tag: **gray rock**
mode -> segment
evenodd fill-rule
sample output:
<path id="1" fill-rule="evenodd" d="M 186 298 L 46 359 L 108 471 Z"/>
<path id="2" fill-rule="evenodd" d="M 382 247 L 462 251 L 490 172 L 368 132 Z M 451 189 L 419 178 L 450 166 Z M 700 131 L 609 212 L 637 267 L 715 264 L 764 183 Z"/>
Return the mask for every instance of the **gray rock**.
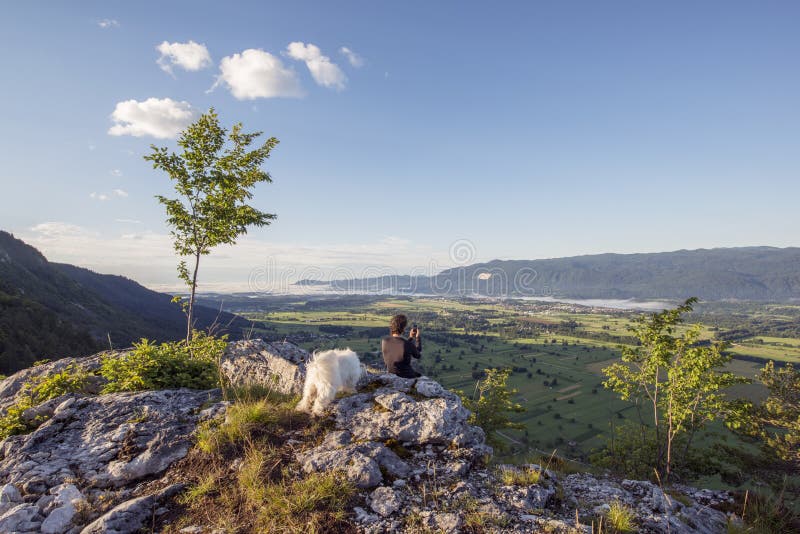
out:
<path id="1" fill-rule="evenodd" d="M 498 488 L 497 493 L 498 500 L 507 506 L 518 511 L 528 513 L 546 508 L 555 494 L 555 488 L 549 486 L 532 485 L 528 486 L 502 486 Z"/>
<path id="2" fill-rule="evenodd" d="M 382 486 L 375 489 L 370 495 L 370 506 L 373 511 L 384 517 L 386 517 L 396 512 L 400 507 L 401 501 L 396 492 L 391 488 Z"/>
<path id="3" fill-rule="evenodd" d="M 184 484 L 174 484 L 154 494 L 138 497 L 121 503 L 82 529 L 81 534 L 126 534 L 137 532 L 151 519 L 154 511 L 160 503 L 183 490 Z"/>
<path id="4" fill-rule="evenodd" d="M 419 513 L 421 526 L 427 530 L 449 534 L 458 532 L 461 525 L 461 519 L 459 515 L 455 513 L 447 513 L 428 511 L 423 511 Z"/>
<path id="5" fill-rule="evenodd" d="M 146 477 L 162 472 L 173 462 L 185 455 L 190 445 L 190 437 L 196 426 L 199 407 L 219 396 L 219 391 L 164 390 L 134 393 L 118 393 L 95 397 L 73 396 L 59 401 L 51 419 L 29 434 L 9 437 L 0 447 L 0 481 L 20 487 L 27 496 L 45 506 L 41 510 L 49 515 L 42 527 L 57 532 L 56 525 L 69 523 L 75 515 L 71 505 L 85 488 L 125 488 Z M 61 484 L 78 480 L 74 490 Z M 38 500 L 52 491 L 53 499 Z M 147 418 L 138 417 L 144 410 Z"/>
<path id="6" fill-rule="evenodd" d="M 31 523 L 34 517 L 38 516 L 39 510 L 35 504 L 23 503 L 15 506 L 0 516 L 0 532 L 11 532 L 29 530 L 28 528 L 23 529 L 27 523 Z"/>
<path id="7" fill-rule="evenodd" d="M 4 484 L 0 489 L 0 503 L 22 503 L 22 497 L 20 494 L 18 489 L 12 484 Z"/>
<path id="8" fill-rule="evenodd" d="M 449 392 L 443 392 L 445 396 L 418 400 L 393 387 L 395 382 L 390 375 L 384 375 L 378 378 L 385 381 L 386 386 L 371 393 L 359 394 L 344 398 L 334 405 L 337 428 L 348 430 L 356 441 L 384 441 L 391 439 L 418 445 L 433 444 L 455 445 L 461 447 L 484 446 L 485 437 L 482 430 L 467 423 L 470 413 L 461 403 L 457 396 Z"/>
<path id="9" fill-rule="evenodd" d="M 367 511 L 360 507 L 354 507 L 353 510 L 355 516 L 355 520 L 359 523 L 366 524 L 371 524 L 379 521 L 379 517 L 377 515 L 368 513 Z"/>
<path id="10" fill-rule="evenodd" d="M 667 497 L 659 487 L 649 482 L 626 480 L 619 482 L 606 478 L 598 478 L 582 473 L 567 475 L 562 482 L 565 497 L 579 504 L 581 513 L 586 515 L 606 513 L 611 502 L 618 501 L 626 505 L 634 512 L 637 524 L 644 531 L 653 533 L 674 534 L 713 534 L 725 531 L 727 522 L 726 514 L 709 506 L 712 503 L 726 502 L 730 497 L 726 492 L 708 492 L 683 488 L 682 492 L 691 500 L 690 506 L 684 506 L 675 500 Z M 702 503 L 699 498 L 694 498 L 698 494 L 708 498 L 710 503 Z"/>
<path id="11" fill-rule="evenodd" d="M 417 380 L 414 386 L 416 392 L 426 397 L 443 397 L 446 391 L 439 383 L 427 377 L 422 377 Z"/>
<path id="12" fill-rule="evenodd" d="M 283 393 L 291 393 L 298 394 L 302 393 L 305 371 L 305 363 L 310 356 L 308 352 L 289 342 L 269 342 L 259 339 L 230 342 L 221 359 L 220 369 L 231 385 L 236 386 L 260 385 L 271 388 Z"/>
<path id="13" fill-rule="evenodd" d="M 41 532 L 49 534 L 55 534 L 66 532 L 77 512 L 77 507 L 78 503 L 85 500 L 83 494 L 72 484 L 63 484 L 50 490 L 54 495 L 53 500 L 48 503 L 48 508 L 55 505 L 41 524 Z"/>
<path id="14" fill-rule="evenodd" d="M 410 471 L 410 467 L 392 451 L 380 443 L 370 442 L 352 444 L 337 448 L 331 448 L 323 445 L 298 454 L 297 458 L 306 473 L 336 470 L 342 471 L 346 477 L 358 487 L 363 488 L 374 487 L 383 481 L 382 470 L 392 477 L 406 477 Z"/>

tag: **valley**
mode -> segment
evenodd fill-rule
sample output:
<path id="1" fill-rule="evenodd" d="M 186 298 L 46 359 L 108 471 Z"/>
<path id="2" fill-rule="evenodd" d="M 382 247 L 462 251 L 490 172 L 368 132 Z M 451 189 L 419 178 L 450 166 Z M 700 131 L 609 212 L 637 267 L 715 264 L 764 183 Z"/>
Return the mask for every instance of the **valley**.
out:
<path id="1" fill-rule="evenodd" d="M 638 418 L 634 406 L 603 387 L 602 369 L 618 359 L 620 346 L 634 342 L 626 328 L 632 318 L 647 312 L 549 301 L 469 299 L 353 295 L 304 297 L 297 295 L 240 299 L 228 295 L 222 304 L 227 311 L 238 313 L 258 324 L 251 335 L 293 341 L 309 350 L 349 347 L 357 351 L 365 363 L 381 368 L 380 339 L 386 334 L 389 318 L 396 313 L 405 313 L 423 329 L 423 358 L 416 364 L 421 372 L 462 393 L 471 395 L 484 368 L 509 366 L 513 371 L 508 384 L 518 391 L 516 399 L 527 411 L 513 416 L 525 429 L 503 431 L 509 445 L 504 454 L 517 459 L 526 455 L 548 453 L 557 448 L 560 454 L 585 463 L 592 452 L 607 443 L 610 428 Z M 748 317 L 760 316 L 759 327 L 736 323 L 736 316 L 713 304 L 703 304 L 688 319 L 703 324 L 703 336 L 730 339 L 734 358 L 727 367 L 736 374 L 753 379 L 768 358 L 780 362 L 800 362 L 800 337 L 757 335 L 761 331 L 769 331 L 800 312 L 799 306 L 781 305 L 778 311 L 765 304 L 753 304 L 760 312 L 748 309 Z M 731 387 L 730 396 L 761 399 L 767 391 L 759 383 Z M 714 425 L 706 433 L 723 435 L 721 425 Z"/>

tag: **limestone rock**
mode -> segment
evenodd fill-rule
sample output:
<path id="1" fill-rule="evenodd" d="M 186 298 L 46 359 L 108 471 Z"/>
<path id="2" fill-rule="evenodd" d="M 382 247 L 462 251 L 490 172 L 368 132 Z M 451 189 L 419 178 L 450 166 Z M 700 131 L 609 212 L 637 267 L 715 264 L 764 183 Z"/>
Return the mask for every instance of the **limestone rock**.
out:
<path id="1" fill-rule="evenodd" d="M 0 445 L 0 480 L 22 486 L 26 493 L 39 494 L 68 480 L 85 480 L 97 488 L 120 487 L 140 478 L 163 471 L 169 464 L 187 453 L 190 443 L 188 438 L 196 426 L 196 411 L 203 404 L 218 397 L 219 391 L 164 390 L 136 393 L 122 393 L 92 397 L 71 397 L 61 403 L 51 419 L 29 434 L 10 437 Z M 145 411 L 149 415 L 143 420 L 138 420 Z"/>
<path id="2" fill-rule="evenodd" d="M 370 495 L 370 506 L 373 511 L 384 517 L 388 516 L 395 512 L 399 509 L 401 502 L 396 492 L 391 488 L 382 486 L 375 489 Z"/>
<path id="3" fill-rule="evenodd" d="M 0 504 L 13 503 L 22 503 L 22 497 L 20 494 L 18 489 L 12 484 L 4 484 L 0 489 Z"/>
<path id="4" fill-rule="evenodd" d="M 458 396 L 442 388 L 439 397 L 417 399 L 406 393 L 396 387 L 396 378 L 392 375 L 381 375 L 377 380 L 385 385 L 369 393 L 364 393 L 342 398 L 334 407 L 337 428 L 348 429 L 356 440 L 382 441 L 390 439 L 422 445 L 431 443 L 466 447 L 477 446 L 484 449 L 485 437 L 482 430 L 467 423 L 470 413 L 462 404 Z M 425 390 L 430 393 L 435 389 L 426 385 Z"/>
<path id="5" fill-rule="evenodd" d="M 380 443 L 370 442 L 350 444 L 340 447 L 327 447 L 323 445 L 297 455 L 299 462 L 306 473 L 337 470 L 343 472 L 348 479 L 360 488 L 368 488 L 376 486 L 383 481 L 382 470 L 393 477 L 403 477 L 409 475 L 410 467 L 392 451 Z"/>
<path id="6" fill-rule="evenodd" d="M 404 479 L 412 474 L 418 477 L 422 473 L 435 472 L 443 479 L 460 476 L 467 472 L 471 465 L 492 450 L 485 444 L 482 429 L 468 425 L 469 411 L 460 403 L 460 398 L 429 379 L 405 379 L 392 375 L 372 375 L 367 381 L 368 391 L 340 398 L 331 406 L 336 428 L 327 435 L 319 446 L 298 453 L 297 458 L 305 472 L 339 470 L 360 488 L 371 488 L 383 482 L 390 482 L 385 476 Z M 416 390 L 420 383 L 427 395 L 423 395 Z"/>
<path id="7" fill-rule="evenodd" d="M 28 530 L 32 530 L 33 519 L 39 514 L 39 509 L 35 504 L 23 503 L 15 506 L 0 516 L 0 532 L 11 532 Z"/>
<path id="8" fill-rule="evenodd" d="M 160 503 L 176 494 L 184 488 L 183 484 L 174 484 L 154 494 L 143 496 L 121 503 L 82 529 L 81 534 L 125 534 L 139 532 L 151 518 L 155 509 Z"/>
<path id="9" fill-rule="evenodd" d="M 67 531 L 77 513 L 77 507 L 80 502 L 85 500 L 83 495 L 74 484 L 62 484 L 51 489 L 50 493 L 54 494 L 54 498 L 48 502 L 48 508 L 55 506 L 47 515 L 41 526 L 41 532 L 49 534 L 58 534 Z"/>
<path id="10" fill-rule="evenodd" d="M 429 511 L 424 511 L 419 514 L 419 523 L 423 530 L 449 534 L 458 532 L 461 525 L 461 520 L 458 514 L 454 513 L 449 513 Z"/>
<path id="11" fill-rule="evenodd" d="M 311 355 L 306 351 L 289 342 L 267 342 L 259 339 L 230 342 L 221 360 L 221 370 L 232 386 L 261 385 L 272 388 L 283 393 L 302 393 L 305 371 L 305 363 Z"/>

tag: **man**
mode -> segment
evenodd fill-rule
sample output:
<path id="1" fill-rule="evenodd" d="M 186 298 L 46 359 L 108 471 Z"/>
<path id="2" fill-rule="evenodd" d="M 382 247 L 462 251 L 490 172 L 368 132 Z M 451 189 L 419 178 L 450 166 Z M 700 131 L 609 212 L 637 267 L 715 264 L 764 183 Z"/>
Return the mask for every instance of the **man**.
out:
<path id="1" fill-rule="evenodd" d="M 390 335 L 383 338 L 381 344 L 383 358 L 388 372 L 406 378 L 416 378 L 422 375 L 414 370 L 411 364 L 411 358 L 420 359 L 422 349 L 420 332 L 416 325 L 410 330 L 409 339 L 403 337 L 408 321 L 406 316 L 401 313 L 392 317 L 390 324 Z"/>

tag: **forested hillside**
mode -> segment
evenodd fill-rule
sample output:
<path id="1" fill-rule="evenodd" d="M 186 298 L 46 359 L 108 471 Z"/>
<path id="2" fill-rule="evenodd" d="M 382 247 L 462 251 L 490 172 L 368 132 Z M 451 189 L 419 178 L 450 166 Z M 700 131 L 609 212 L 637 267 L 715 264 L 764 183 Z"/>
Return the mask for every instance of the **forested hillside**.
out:
<path id="1" fill-rule="evenodd" d="M 108 346 L 109 336 L 114 347 L 127 346 L 142 337 L 158 340 L 178 339 L 184 335 L 185 317 L 169 295 L 152 291 L 129 279 L 120 276 L 104 275 L 72 265 L 51 263 L 37 250 L 6 232 L 0 231 L 0 373 L 7 373 L 23 368 L 40 359 L 87 354 Z M 201 306 L 197 311 L 197 327 L 204 328 L 216 321 L 235 337 L 250 323 L 234 315 Z"/>

